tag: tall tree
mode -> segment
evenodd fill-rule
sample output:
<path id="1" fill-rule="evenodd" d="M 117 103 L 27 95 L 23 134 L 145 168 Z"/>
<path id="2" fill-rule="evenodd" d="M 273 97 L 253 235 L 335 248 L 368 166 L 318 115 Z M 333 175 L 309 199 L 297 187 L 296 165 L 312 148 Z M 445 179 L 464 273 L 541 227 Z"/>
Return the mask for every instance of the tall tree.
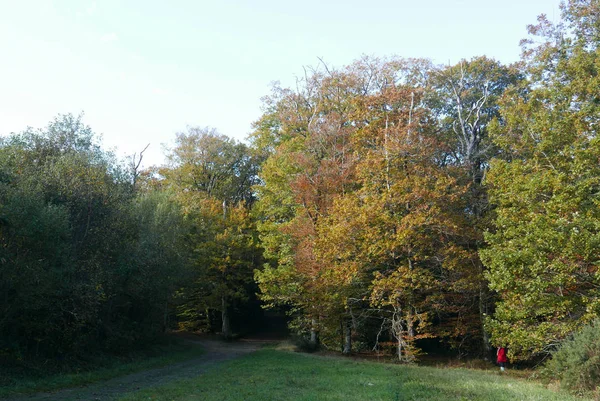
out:
<path id="1" fill-rule="evenodd" d="M 248 298 L 254 269 L 259 264 L 258 249 L 254 226 L 248 210 L 254 200 L 253 186 L 256 182 L 258 163 L 246 145 L 237 142 L 209 128 L 190 128 L 187 133 L 177 133 L 176 145 L 168 154 L 170 166 L 159 171 L 165 177 L 166 185 L 177 193 L 177 197 L 182 204 L 191 227 L 189 246 L 193 253 L 192 263 L 195 267 L 196 275 L 182 293 L 183 302 L 180 308 L 183 317 L 188 320 L 197 320 L 203 314 L 211 329 L 210 318 L 211 310 L 221 311 L 221 332 L 227 339 L 232 336 L 230 319 L 232 307 Z"/>
<path id="2" fill-rule="evenodd" d="M 254 196 L 251 187 L 257 183 L 256 176 L 258 165 L 249 151 L 247 146 L 219 133 L 213 128 L 190 127 L 187 133 L 177 133 L 175 146 L 167 154 L 170 166 L 159 171 L 167 178 L 169 183 L 181 191 L 190 191 L 204 194 L 207 197 L 212 197 L 228 204 L 234 204 L 244 202 L 249 205 L 253 202 Z"/>
<path id="3" fill-rule="evenodd" d="M 482 182 L 488 168 L 490 159 L 498 154 L 499 149 L 493 142 L 489 134 L 489 124 L 504 124 L 498 101 L 508 87 L 517 83 L 523 78 L 518 68 L 505 66 L 496 61 L 483 56 L 461 61 L 456 65 L 436 68 L 430 75 L 430 90 L 427 95 L 428 103 L 436 115 L 440 128 L 440 138 L 448 145 L 445 152 L 440 153 L 439 164 L 444 165 L 457 166 L 463 168 L 462 181 L 471 182 L 465 209 L 465 217 L 469 222 L 470 229 L 463 245 L 471 253 L 470 262 L 465 265 L 462 277 L 463 290 L 453 295 L 453 304 L 462 305 L 462 316 L 472 313 L 468 308 L 476 300 L 479 324 L 473 319 L 460 319 L 460 325 L 453 328 L 462 332 L 461 345 L 466 337 L 481 333 L 481 348 L 486 356 L 490 355 L 489 333 L 484 328 L 485 317 L 493 311 L 493 300 L 484 277 L 484 267 L 478 256 L 478 251 L 484 247 L 483 232 L 490 226 L 490 210 L 487 191 Z"/>
<path id="4" fill-rule="evenodd" d="M 418 353 L 415 341 L 420 338 L 437 335 L 431 326 L 432 317 L 443 310 L 443 294 L 452 291 L 454 270 L 467 260 L 457 240 L 464 225 L 462 213 L 467 185 L 458 183 L 457 174 L 459 169 L 439 165 L 439 154 L 447 150 L 446 145 L 435 137 L 435 127 L 430 111 L 423 100 L 425 88 L 396 81 L 376 94 L 362 97 L 362 120 L 367 122 L 354 134 L 355 150 L 360 156 L 357 162 L 357 189 L 338 198 L 329 216 L 320 227 L 319 254 L 324 265 L 324 279 L 331 279 L 336 294 L 343 294 L 342 300 L 350 313 L 359 300 L 366 301 L 377 310 L 383 324 L 396 340 L 398 358 L 405 362 L 413 361 Z"/>
<path id="5" fill-rule="evenodd" d="M 335 196 L 347 190 L 353 173 L 353 156 L 350 148 L 349 135 L 353 130 L 351 117 L 354 98 L 367 83 L 363 77 L 344 71 L 335 71 L 322 64 L 321 69 L 308 71 L 305 78 L 298 82 L 298 91 L 285 90 L 275 86 L 272 98 L 266 99 L 267 112 L 257 124 L 254 139 L 256 145 L 266 147 L 270 154 L 262 168 L 261 175 L 264 185 L 256 187 L 260 199 L 257 209 L 260 221 L 259 227 L 269 263 L 256 273 L 263 300 L 270 304 L 288 304 L 295 308 L 298 327 L 311 333 L 310 342 L 315 345 L 322 315 L 318 276 L 320 268 L 315 258 L 314 251 L 317 224 L 322 217 L 326 216 Z"/>
<path id="6" fill-rule="evenodd" d="M 495 227 L 486 237 L 490 245 L 481 255 L 489 267 L 490 286 L 501 298 L 493 318 L 489 322 L 494 342 L 508 345 L 515 358 L 528 358 L 551 351 L 564 337 L 600 314 L 600 283 L 597 268 L 600 218 L 598 204 L 598 161 L 600 149 L 596 132 L 600 117 L 600 84 L 598 67 L 600 58 L 600 3 L 595 0 L 572 0 L 562 5 L 562 20 L 557 24 L 551 23 L 543 16 L 529 29 L 532 39 L 524 42 L 524 62 L 529 80 L 526 86 L 512 88 L 503 98 L 502 109 L 506 125 L 497 129 L 496 142 L 503 150 L 506 159 L 493 161 L 488 181 L 492 203 L 497 204 Z"/>
<path id="7" fill-rule="evenodd" d="M 357 261 L 339 260 L 335 250 L 358 246 L 353 238 L 362 230 L 369 230 L 368 225 L 379 221 L 375 206 L 368 212 L 350 201 L 356 197 L 376 196 L 381 181 L 374 177 L 388 177 L 382 185 L 390 200 L 375 205 L 382 207 L 404 202 L 398 188 L 391 192 L 394 180 L 400 180 L 400 165 L 418 166 L 419 175 L 426 169 L 434 177 L 452 176 L 464 201 L 464 188 L 472 182 L 461 178 L 458 170 L 465 169 L 457 162 L 456 151 L 452 159 L 453 142 L 443 135 L 436 136 L 439 130 L 432 110 L 439 110 L 443 103 L 431 88 L 431 76 L 435 71 L 429 62 L 422 60 L 394 60 L 384 61 L 365 58 L 341 70 L 326 69 L 308 76 L 297 92 L 277 88 L 267 102 L 267 112 L 259 122 L 255 134 L 256 143 L 267 147 L 269 156 L 262 170 L 263 185 L 258 187 L 261 235 L 270 263 L 256 275 L 264 300 L 271 304 L 289 304 L 306 325 L 333 334 L 341 328 L 344 333 L 346 352 L 351 349 L 351 329 L 358 330 L 358 317 L 368 316 L 373 309 L 369 304 L 374 271 L 358 268 Z M 447 294 L 464 291 L 469 280 L 478 283 L 471 270 L 472 261 L 461 254 L 463 269 L 456 268 L 445 280 Z M 448 236 L 447 241 L 466 254 L 470 238 L 475 237 L 473 230 L 467 230 L 469 234 Z M 467 207 L 456 199 L 448 204 L 454 206 L 453 218 L 463 221 L 467 215 L 460 216 Z M 368 235 L 364 246 L 377 248 L 376 242 L 383 239 Z M 466 314 L 461 310 L 452 313 L 459 327 Z M 395 212 L 385 227 L 390 228 L 401 215 Z M 367 213 L 370 219 L 352 220 L 353 212 L 357 217 Z M 419 145 L 432 154 L 427 158 L 418 149 Z M 383 312 L 391 305 L 378 304 Z M 448 296 L 443 302 L 457 303 Z M 470 250 L 471 257 L 476 259 L 475 250 Z M 437 98 L 434 109 L 430 98 Z"/>

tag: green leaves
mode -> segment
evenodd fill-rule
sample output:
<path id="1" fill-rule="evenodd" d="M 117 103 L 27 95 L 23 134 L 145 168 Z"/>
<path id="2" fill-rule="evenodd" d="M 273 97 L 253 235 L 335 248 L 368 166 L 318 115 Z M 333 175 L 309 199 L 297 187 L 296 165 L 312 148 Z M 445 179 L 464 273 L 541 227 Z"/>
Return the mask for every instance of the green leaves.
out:
<path id="1" fill-rule="evenodd" d="M 245 201 L 249 206 L 255 198 L 250 188 L 256 183 L 256 175 L 258 167 L 258 162 L 245 145 L 220 134 L 215 129 L 191 127 L 187 133 L 178 133 L 175 147 L 171 149 L 168 158 L 171 164 L 171 168 L 164 168 L 160 171 L 169 184 L 181 191 L 191 191 L 203 193 L 207 196 L 234 204 Z"/>
<path id="2" fill-rule="evenodd" d="M 598 5 L 580 1 L 570 1 L 563 10 L 564 24 L 542 29 L 542 25 L 530 29 L 533 34 L 549 32 L 540 45 L 529 49 L 527 64 L 531 79 L 528 89 L 516 96 L 515 90 L 508 91 L 501 108 L 507 124 L 495 133 L 496 143 L 505 150 L 505 161 L 495 160 L 487 177 L 491 201 L 496 205 L 495 230 L 485 235 L 490 247 L 480 253 L 489 268 L 490 287 L 501 295 L 494 318 L 487 322 L 498 343 L 508 343 L 515 358 L 527 358 L 548 352 L 567 335 L 598 315 L 598 248 L 600 237 L 600 215 L 598 207 L 598 186 L 600 150 L 596 136 L 599 109 L 592 95 L 600 90 L 597 74 L 600 55 L 597 42 L 589 41 L 593 36 L 587 21 L 580 19 L 584 15 L 593 20 L 598 18 L 591 10 Z"/>
<path id="3" fill-rule="evenodd" d="M 172 192 L 181 205 L 185 215 L 186 237 L 186 248 L 189 253 L 190 274 L 187 281 L 178 292 L 178 312 L 183 326 L 194 329 L 217 330 L 210 318 L 211 311 L 221 311 L 224 328 L 229 326 L 229 311 L 235 308 L 242 309 L 254 295 L 253 271 L 261 264 L 260 250 L 254 220 L 249 211 L 256 197 L 251 187 L 257 182 L 258 158 L 246 146 L 218 133 L 214 129 L 190 128 L 187 133 L 177 134 L 176 146 L 169 151 L 170 166 L 162 168 L 160 172 L 164 179 L 161 184 Z M 232 333 L 223 333 L 228 337 Z"/>
<path id="4" fill-rule="evenodd" d="M 165 329 L 168 302 L 175 285 L 181 279 L 183 266 L 181 244 L 182 214 L 170 198 L 144 194 L 135 200 L 131 182 L 110 154 L 102 151 L 92 130 L 81 122 L 81 117 L 58 116 L 45 130 L 30 130 L 3 140 L 0 145 L 0 292 L 2 300 L 0 308 L 0 348 L 27 358 L 49 358 L 78 356 L 99 349 L 122 350 L 153 339 Z"/>

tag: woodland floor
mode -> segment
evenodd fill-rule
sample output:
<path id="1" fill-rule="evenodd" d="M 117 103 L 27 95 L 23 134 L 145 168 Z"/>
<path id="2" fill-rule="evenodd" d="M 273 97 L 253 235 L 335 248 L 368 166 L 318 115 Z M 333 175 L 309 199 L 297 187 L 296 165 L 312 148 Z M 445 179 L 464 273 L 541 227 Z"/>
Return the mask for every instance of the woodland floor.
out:
<path id="1" fill-rule="evenodd" d="M 265 340 L 245 340 L 233 342 L 225 342 L 214 338 L 200 337 L 191 334 L 183 335 L 185 340 L 203 347 L 205 351 L 201 357 L 155 369 L 147 370 L 127 375 L 81 387 L 71 388 L 55 391 L 2 399 L 4 401 L 77 401 L 81 400 L 100 401 L 116 400 L 126 393 L 163 385 L 176 380 L 198 376 L 210 368 L 221 363 L 255 351 L 259 349 L 270 342 Z"/>

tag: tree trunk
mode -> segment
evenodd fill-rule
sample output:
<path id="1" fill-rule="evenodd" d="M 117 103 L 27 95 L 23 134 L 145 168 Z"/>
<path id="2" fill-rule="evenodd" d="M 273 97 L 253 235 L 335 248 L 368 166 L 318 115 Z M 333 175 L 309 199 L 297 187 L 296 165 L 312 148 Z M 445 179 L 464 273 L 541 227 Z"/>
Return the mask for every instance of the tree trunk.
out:
<path id="1" fill-rule="evenodd" d="M 312 319 L 311 321 L 310 338 L 309 342 L 310 346 L 314 349 L 316 349 L 318 345 L 318 337 L 316 329 L 317 323 L 315 319 Z"/>
<path id="2" fill-rule="evenodd" d="M 411 307 L 408 307 L 407 318 L 406 316 L 407 326 L 407 332 L 408 340 L 412 342 L 415 336 L 414 323 L 413 315 Z"/>
<path id="3" fill-rule="evenodd" d="M 415 325 L 413 312 L 412 307 L 409 306 L 407 309 L 406 322 L 406 326 L 407 330 L 406 335 L 404 357 L 404 361 L 411 363 L 415 361 L 416 357 L 414 353 L 415 351 L 414 341 L 415 335 Z"/>
<path id="4" fill-rule="evenodd" d="M 168 302 L 169 301 L 165 301 L 163 315 L 163 332 L 167 332 L 167 331 L 169 324 Z"/>
<path id="5" fill-rule="evenodd" d="M 474 191 L 472 196 L 473 200 L 473 212 L 476 217 L 477 225 L 481 221 L 488 204 L 486 196 L 486 192 L 482 185 L 484 170 L 482 167 L 482 162 L 480 158 L 476 158 L 472 163 L 471 167 L 472 171 L 474 186 L 472 191 Z M 492 357 L 492 348 L 490 342 L 490 337 L 484 326 L 485 319 L 488 312 L 488 301 L 489 295 L 486 284 L 484 281 L 484 268 L 481 262 L 478 262 L 481 274 L 479 288 L 479 314 L 482 333 L 482 349 L 485 361 Z M 482 248 L 478 241 L 476 246 L 478 250 Z"/>
<path id="6" fill-rule="evenodd" d="M 485 328 L 484 324 L 487 313 L 487 295 L 484 287 L 481 284 L 479 295 L 479 311 L 482 333 L 482 341 L 484 357 L 487 361 L 490 357 L 492 350 L 490 342 L 489 334 Z"/>
<path id="7" fill-rule="evenodd" d="M 399 361 L 401 362 L 403 361 L 404 349 L 403 344 L 404 346 L 403 330 L 401 316 L 401 308 L 394 306 L 395 312 L 392 318 L 391 326 L 391 330 L 393 334 L 397 341 L 397 356 Z"/>
<path id="8" fill-rule="evenodd" d="M 350 354 L 352 350 L 352 340 L 351 336 L 352 332 L 352 319 L 347 319 L 349 320 L 345 321 L 343 326 L 344 332 L 344 339 L 343 354 Z"/>
<path id="9" fill-rule="evenodd" d="M 230 319 L 229 317 L 227 304 L 226 299 L 223 295 L 222 300 L 222 334 L 225 339 L 231 339 Z"/>

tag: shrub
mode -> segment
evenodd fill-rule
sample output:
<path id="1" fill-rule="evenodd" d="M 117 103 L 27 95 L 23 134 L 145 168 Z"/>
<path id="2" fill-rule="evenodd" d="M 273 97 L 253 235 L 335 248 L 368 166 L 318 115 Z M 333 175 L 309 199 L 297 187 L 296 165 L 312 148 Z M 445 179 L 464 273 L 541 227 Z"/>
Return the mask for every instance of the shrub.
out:
<path id="1" fill-rule="evenodd" d="M 596 390 L 596 386 L 600 383 L 600 320 L 597 320 L 586 326 L 580 331 L 564 341 L 553 355 L 551 360 L 547 362 L 544 371 L 545 375 L 549 378 L 559 380 L 561 387 L 580 394 L 590 391 Z"/>
<path id="2" fill-rule="evenodd" d="M 315 352 L 319 350 L 319 344 L 312 343 L 307 335 L 297 334 L 292 335 L 292 340 L 298 351 L 305 352 Z"/>

